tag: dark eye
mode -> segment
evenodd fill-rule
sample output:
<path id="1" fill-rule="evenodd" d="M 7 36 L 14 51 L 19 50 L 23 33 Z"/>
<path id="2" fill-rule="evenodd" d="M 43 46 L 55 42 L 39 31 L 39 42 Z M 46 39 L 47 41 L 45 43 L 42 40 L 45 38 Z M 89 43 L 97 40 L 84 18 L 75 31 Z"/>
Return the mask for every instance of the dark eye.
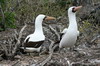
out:
<path id="1" fill-rule="evenodd" d="M 45 16 L 43 20 L 46 20 L 44 19 L 48 17 L 46 16 Z"/>
<path id="2" fill-rule="evenodd" d="M 72 8 L 72 12 L 76 12 L 74 9 L 76 8 Z"/>

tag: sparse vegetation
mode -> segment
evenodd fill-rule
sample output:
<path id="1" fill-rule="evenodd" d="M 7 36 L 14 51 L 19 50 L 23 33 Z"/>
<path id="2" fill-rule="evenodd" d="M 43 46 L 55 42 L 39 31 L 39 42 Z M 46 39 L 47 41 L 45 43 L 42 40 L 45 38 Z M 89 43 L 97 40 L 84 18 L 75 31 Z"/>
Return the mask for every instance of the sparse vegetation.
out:
<path id="1" fill-rule="evenodd" d="M 45 48 L 49 48 L 50 44 L 52 44 L 52 39 L 54 42 L 57 41 L 59 36 L 58 36 L 63 29 L 64 27 L 68 26 L 69 23 L 67 15 L 67 10 L 70 6 L 75 5 L 83 5 L 83 8 L 78 12 L 77 17 L 78 25 L 80 33 L 80 35 L 78 38 L 78 40 L 74 48 L 78 52 L 68 50 L 65 53 L 63 49 L 61 54 L 60 55 L 57 51 L 57 54 L 53 53 L 50 56 L 48 63 L 45 64 L 45 66 L 56 65 L 58 65 L 57 64 L 61 66 L 68 65 L 68 64 L 64 62 L 70 62 L 70 65 L 72 62 L 72 66 L 77 65 L 75 66 L 81 65 L 89 66 L 87 65 L 93 65 L 95 66 L 99 64 L 94 62 L 96 62 L 97 61 L 93 61 L 93 64 L 91 60 L 98 60 L 100 64 L 100 49 L 99 51 L 100 45 L 100 21 L 100 1 L 98 0 L 0 0 L 0 39 L 0 60 L 1 60 L 0 64 L 3 64 L 3 62 L 5 58 L 1 59 L 2 57 L 2 56 L 6 55 L 5 57 L 10 60 L 14 59 L 15 64 L 14 62 L 12 65 L 17 64 L 28 65 L 37 64 L 37 65 L 39 64 L 49 56 L 45 54 L 38 56 L 38 58 L 32 55 L 34 54 L 32 52 L 31 55 L 25 56 L 27 55 L 23 55 L 23 57 L 17 59 L 21 59 L 18 62 L 15 58 L 17 51 L 18 47 L 23 43 L 23 41 L 27 35 L 33 32 L 34 32 L 34 21 L 35 17 L 39 14 L 43 14 L 53 16 L 57 18 L 57 20 L 55 21 L 49 22 L 51 23 L 47 25 L 45 22 L 43 24 L 44 32 L 47 38 L 44 44 L 44 46 L 49 46 Z M 18 40 L 20 30 L 24 24 L 27 24 L 27 26 L 23 32 L 21 37 Z M 22 63 L 21 63 L 22 61 L 29 62 L 28 64 Z M 20 43 L 16 44 L 20 41 Z M 28 56 L 28 61 L 27 59 Z M 16 32 L 15 30 L 16 28 Z M 48 50 L 47 52 L 49 52 Z"/>
<path id="2" fill-rule="evenodd" d="M 10 4 L 6 4 L 10 2 L 10 0 L 6 1 L 7 0 L 0 0 L 0 13 L 1 11 L 0 16 L 1 14 L 0 19 L 0 31 L 5 30 L 7 28 L 15 28 L 16 27 L 15 22 L 15 13 L 11 11 L 10 6 Z"/>

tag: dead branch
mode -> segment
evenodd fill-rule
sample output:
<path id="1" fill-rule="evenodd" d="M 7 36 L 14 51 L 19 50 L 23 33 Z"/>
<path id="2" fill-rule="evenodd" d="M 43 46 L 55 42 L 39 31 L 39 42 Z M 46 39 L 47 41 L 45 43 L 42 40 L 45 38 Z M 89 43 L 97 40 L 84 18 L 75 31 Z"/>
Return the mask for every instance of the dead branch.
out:
<path id="1" fill-rule="evenodd" d="M 72 64 L 68 58 L 66 57 L 64 58 L 61 54 L 57 53 L 54 54 L 58 55 L 66 61 L 67 61 L 68 66 L 72 66 Z"/>
<path id="2" fill-rule="evenodd" d="M 49 47 L 49 56 L 42 62 L 39 65 L 44 66 L 52 57 L 53 56 L 53 52 L 55 48 L 59 45 L 56 45 L 54 46 L 54 44 L 55 42 L 50 39 L 48 39 L 51 43 Z M 51 31 L 54 32 L 54 33 L 57 36 L 58 40 L 60 40 L 60 36 L 59 33 L 52 26 L 49 25 L 49 26 L 47 24 L 42 24 L 49 28 Z M 54 46 L 54 47 L 53 46 Z"/>
<path id="3" fill-rule="evenodd" d="M 97 39 L 100 38 L 100 35 L 99 35 L 95 37 L 91 40 L 91 44 L 92 43 Z"/>
<path id="4" fill-rule="evenodd" d="M 49 47 L 49 54 L 48 58 L 47 58 L 41 63 L 39 64 L 42 66 L 44 66 L 51 58 L 53 54 L 53 52 L 57 45 L 56 44 L 53 48 L 54 42 L 55 41 L 53 41 L 49 39 L 49 40 L 51 43 Z"/>
<path id="5" fill-rule="evenodd" d="M 0 44 L 2 48 L 2 50 L 1 51 L 3 51 L 4 53 L 2 53 L 5 54 L 8 59 L 13 59 L 13 58 L 18 48 L 19 48 L 20 45 L 20 40 L 22 36 L 22 33 L 27 25 L 25 24 L 25 26 L 24 25 L 20 32 L 19 32 L 19 34 L 18 34 L 18 32 L 15 30 L 15 33 L 11 37 L 9 37 L 9 39 L 7 39 L 7 41 L 4 42 L 4 44 L 7 44 L 7 45 L 2 45 Z M 11 56 L 12 58 L 10 58 Z M 18 36 L 18 35 L 20 35 Z"/>
<path id="6" fill-rule="evenodd" d="M 27 24 L 25 24 L 19 33 L 18 41 L 19 40 L 20 40 L 22 36 L 22 33 L 27 26 Z"/>
<path id="7" fill-rule="evenodd" d="M 60 40 L 60 36 L 58 32 L 51 26 L 49 24 L 49 28 L 52 29 L 50 30 L 54 32 L 58 39 L 59 40 Z"/>
<path id="8" fill-rule="evenodd" d="M 17 49 L 18 48 L 20 44 L 20 40 L 22 36 L 22 33 L 27 26 L 27 25 L 26 23 L 20 31 L 19 34 L 16 45 L 15 46 L 13 53 L 14 55 L 16 53 Z"/>
<path id="9" fill-rule="evenodd" d="M 58 40 L 60 40 L 60 35 L 59 34 L 53 27 L 49 25 L 49 26 L 46 24 L 42 24 L 45 25 L 47 27 L 54 33 Z"/>
<path id="10" fill-rule="evenodd" d="M 66 59 L 68 66 L 72 66 L 71 62 L 67 59 L 69 58 L 64 58 L 65 61 Z"/>
<path id="11" fill-rule="evenodd" d="M 6 47 L 1 44 L 0 45 L 2 47 L 2 51 L 8 48 L 6 48 Z"/>
<path id="12" fill-rule="evenodd" d="M 7 47 L 1 44 L 0 45 L 2 48 L 1 52 L 2 50 L 4 53 L 2 54 L 7 53 Z M 4 43 L 6 43 L 5 41 Z"/>
<path id="13" fill-rule="evenodd" d="M 18 33 L 15 28 L 14 33 L 14 38 L 17 40 L 19 34 Z"/>
<path id="14" fill-rule="evenodd" d="M 10 66 L 16 66 L 20 65 L 20 64 L 19 60 L 15 62 Z"/>

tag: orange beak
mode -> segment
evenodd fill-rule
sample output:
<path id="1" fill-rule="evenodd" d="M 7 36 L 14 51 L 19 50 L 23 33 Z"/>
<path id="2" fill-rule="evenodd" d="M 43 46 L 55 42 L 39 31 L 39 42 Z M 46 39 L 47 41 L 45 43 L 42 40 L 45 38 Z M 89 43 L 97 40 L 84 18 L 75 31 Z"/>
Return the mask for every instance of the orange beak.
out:
<path id="1" fill-rule="evenodd" d="M 56 18 L 54 17 L 46 16 L 45 20 L 56 20 Z"/>
<path id="2" fill-rule="evenodd" d="M 76 11 L 82 8 L 82 6 L 78 6 L 74 8 L 74 11 Z"/>

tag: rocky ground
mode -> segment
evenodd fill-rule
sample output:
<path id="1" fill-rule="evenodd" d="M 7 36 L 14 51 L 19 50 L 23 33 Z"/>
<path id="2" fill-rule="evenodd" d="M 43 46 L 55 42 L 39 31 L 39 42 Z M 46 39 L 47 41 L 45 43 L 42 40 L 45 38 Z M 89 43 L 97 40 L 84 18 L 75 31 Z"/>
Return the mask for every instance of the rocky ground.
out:
<path id="1" fill-rule="evenodd" d="M 96 34 L 95 36 L 92 36 L 91 39 L 87 39 L 91 37 L 87 37 L 86 36 L 84 37 L 82 33 L 78 39 L 78 40 L 74 48 L 74 50 L 67 48 L 69 49 L 62 49 L 59 53 L 58 51 L 53 53 L 53 55 L 51 55 L 51 57 L 49 61 L 44 65 L 47 66 L 72 66 L 70 65 L 75 66 L 99 66 L 100 64 L 100 34 Z M 28 54 L 15 56 L 15 59 L 13 61 L 7 60 L 5 60 L 1 58 L 0 60 L 1 60 L 0 62 L 1 66 L 28 66 L 26 65 L 30 66 L 32 65 L 33 66 L 38 66 L 49 57 L 51 53 L 50 54 L 44 53 L 39 55 L 37 54 L 36 56 L 36 53 L 31 53 L 30 55 Z M 3 44 L 5 43 L 7 39 L 13 35 L 14 31 L 14 29 L 7 29 L 6 31 L 0 32 L 0 37 L 3 37 L 1 38 L 0 38 L 1 42 L 0 43 Z M 33 32 L 34 31 L 33 29 L 34 27 L 29 24 L 26 28 L 26 31 L 25 29 L 22 36 L 23 40 L 27 34 L 28 36 L 28 34 Z M 44 44 L 45 47 L 46 45 L 46 47 L 50 45 L 50 42 L 48 42 L 48 39 L 47 39 Z M 49 31 L 51 31 L 50 30 L 51 29 L 46 28 L 44 25 L 44 29 L 48 29 L 49 30 L 44 30 L 45 32 L 46 35 L 46 31 L 48 33 L 51 33 L 47 31 Z M 52 37 L 56 36 L 51 34 L 53 36 L 49 37 L 51 36 L 46 36 L 48 37 L 52 40 L 55 39 L 55 40 L 57 39 Z M 18 28 L 17 31 L 21 31 L 19 29 L 23 28 L 22 27 L 22 26 Z M 53 25 L 55 24 L 51 24 L 52 27 L 55 28 Z M 47 52 L 49 52 L 48 50 Z"/>
<path id="2" fill-rule="evenodd" d="M 79 17 L 77 18 L 78 22 L 79 29 L 80 33 L 80 37 L 79 35 L 76 45 L 75 43 L 75 47 L 70 49 L 71 48 L 66 48 L 62 49 L 59 53 L 59 51 L 51 53 L 52 52 L 47 51 L 49 47 L 50 44 L 52 44 L 48 41 L 49 39 L 55 42 L 56 40 L 57 42 L 58 38 L 57 33 L 56 35 L 54 30 L 53 32 L 50 27 L 50 26 L 59 34 L 67 25 L 68 27 L 68 19 L 66 17 L 62 16 L 57 18 L 57 21 L 54 21 L 51 25 L 50 23 L 48 28 L 47 24 L 43 23 L 44 32 L 47 38 L 46 37 L 46 41 L 45 41 L 43 46 L 47 47 L 46 48 L 46 52 L 38 54 L 39 53 L 33 53 L 22 55 L 24 54 L 15 56 L 14 60 L 13 61 L 9 60 L 6 60 L 1 57 L 0 58 L 0 66 L 42 66 L 40 65 L 44 63 L 44 61 L 47 61 L 45 65 L 43 66 L 100 66 L 100 29 L 99 16 L 100 10 L 98 13 L 99 5 L 97 7 L 96 3 L 95 6 L 92 8 L 91 8 L 89 12 L 85 13 L 79 14 L 80 18 Z M 10 37 L 13 37 L 14 31 L 16 29 L 8 29 L 5 31 L 0 32 L 0 45 L 9 45 L 7 42 Z M 34 32 L 34 23 L 28 23 L 27 27 L 25 29 L 22 34 L 21 41 L 22 43 L 23 41 L 27 35 Z M 20 26 L 16 28 L 17 32 L 21 31 L 19 30 L 24 26 Z M 87 18 L 88 16 L 86 15 L 91 15 L 91 17 Z M 0 46 L 1 51 L 2 49 L 2 47 Z M 97 18 L 95 17 L 98 16 Z M 96 18 L 91 18 L 94 17 Z M 84 15 L 84 19 L 83 17 Z M 93 9 L 95 10 L 92 10 Z"/>

